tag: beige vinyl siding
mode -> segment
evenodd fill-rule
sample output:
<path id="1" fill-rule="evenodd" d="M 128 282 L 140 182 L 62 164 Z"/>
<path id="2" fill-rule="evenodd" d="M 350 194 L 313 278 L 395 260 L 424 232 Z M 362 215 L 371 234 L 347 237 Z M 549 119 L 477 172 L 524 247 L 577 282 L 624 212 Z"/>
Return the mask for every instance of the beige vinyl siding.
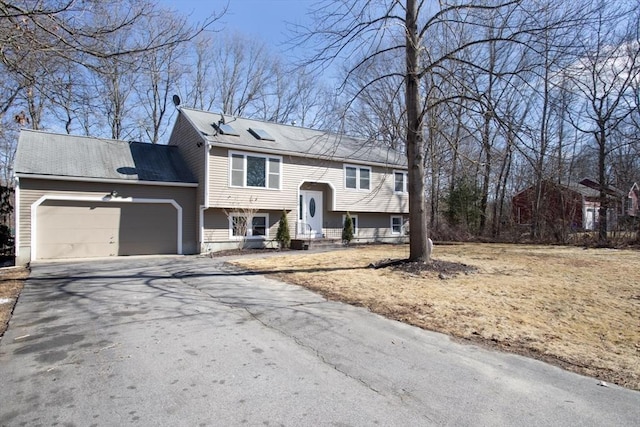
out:
<path id="1" fill-rule="evenodd" d="M 356 241 L 360 240 L 373 241 L 398 240 L 401 236 L 392 234 L 391 227 L 391 216 L 394 214 L 382 213 L 366 213 L 350 211 L 350 215 L 357 216 L 358 225 L 357 223 L 358 232 L 354 237 Z M 324 222 L 325 224 L 324 230 L 327 238 L 341 238 L 343 224 L 343 215 L 347 212 L 330 212 L 325 214 Z"/>
<path id="2" fill-rule="evenodd" d="M 31 205 L 45 195 L 51 195 L 75 197 L 103 197 L 115 190 L 122 198 L 165 199 L 172 199 L 182 207 L 183 217 L 183 254 L 199 253 L 197 242 L 197 210 L 195 206 L 196 192 L 196 187 L 177 187 L 150 185 L 121 184 L 80 182 L 34 179 L 20 177 L 19 233 L 20 257 L 30 254 L 31 234 Z"/>
<path id="3" fill-rule="evenodd" d="M 229 235 L 229 222 L 227 214 L 232 212 L 221 209 L 216 209 L 212 208 L 205 211 L 204 216 L 204 242 L 220 242 L 233 241 Z M 275 240 L 280 219 L 282 214 L 282 210 L 258 210 L 257 214 L 268 214 L 268 225 L 269 231 L 267 240 Z M 287 214 L 291 236 L 294 237 L 295 233 L 295 212 L 289 211 Z M 233 212 L 242 214 L 242 211 L 238 210 Z"/>
<path id="4" fill-rule="evenodd" d="M 404 236 L 393 235 L 391 231 L 391 214 L 383 213 L 363 213 L 356 212 L 352 214 L 358 216 L 358 233 L 355 237 L 355 241 L 399 241 Z M 229 237 L 229 223 L 227 215 L 223 209 L 209 209 L 205 211 L 204 220 L 205 228 L 204 232 L 205 242 L 233 242 Z M 343 225 L 343 216 L 345 212 L 325 212 L 323 218 L 323 230 L 327 239 L 340 239 Z M 269 241 L 275 240 L 282 211 L 258 211 L 258 213 L 269 213 Z M 297 222 L 296 211 L 288 211 L 287 215 L 291 238 L 296 238 L 296 226 Z"/>
<path id="5" fill-rule="evenodd" d="M 214 146 L 210 152 L 210 206 L 231 209 L 250 205 L 260 209 L 297 209 L 298 199 L 298 189 L 303 182 L 313 182 L 330 183 L 335 191 L 335 206 L 330 206 L 333 198 L 325 194 L 325 208 L 337 211 L 381 212 L 394 213 L 408 212 L 408 198 L 406 194 L 394 194 L 393 167 L 385 168 L 377 166 L 371 166 L 371 191 L 346 189 L 344 182 L 344 163 L 335 161 L 289 156 L 282 156 L 281 190 L 254 188 L 238 188 L 229 186 L 229 162 L 228 149 Z"/>
<path id="6" fill-rule="evenodd" d="M 207 146 L 202 137 L 183 114 L 179 114 L 169 140 L 169 145 L 179 146 L 179 151 L 199 184 L 197 204 L 204 205 L 205 159 L 205 154 Z"/>

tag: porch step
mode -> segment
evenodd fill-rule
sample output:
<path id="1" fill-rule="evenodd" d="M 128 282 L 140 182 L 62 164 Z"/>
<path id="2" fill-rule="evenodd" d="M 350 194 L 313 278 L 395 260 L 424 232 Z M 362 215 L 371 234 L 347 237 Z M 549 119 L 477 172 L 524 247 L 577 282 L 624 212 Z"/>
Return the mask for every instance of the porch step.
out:
<path id="1" fill-rule="evenodd" d="M 339 248 L 343 247 L 342 240 L 340 239 L 317 238 L 313 238 L 309 239 L 291 239 L 291 249 L 303 249 L 307 246 L 307 249 L 322 249 Z"/>

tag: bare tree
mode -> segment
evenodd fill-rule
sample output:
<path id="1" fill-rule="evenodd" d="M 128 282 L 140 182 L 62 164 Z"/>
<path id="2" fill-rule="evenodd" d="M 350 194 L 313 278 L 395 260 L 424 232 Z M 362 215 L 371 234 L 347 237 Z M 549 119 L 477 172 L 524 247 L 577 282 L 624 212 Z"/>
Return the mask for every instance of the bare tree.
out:
<path id="1" fill-rule="evenodd" d="M 640 78 L 640 6 L 634 2 L 623 2 L 614 5 L 597 0 L 594 19 L 581 38 L 583 55 L 570 67 L 566 70 L 567 77 L 571 79 L 573 90 L 582 101 L 573 109 L 571 119 L 574 126 L 581 132 L 592 136 L 597 150 L 597 166 L 600 197 L 598 239 L 600 244 L 607 244 L 609 200 L 607 192 L 609 181 L 607 171 L 609 155 L 618 147 L 612 146 L 612 134 L 634 113 L 635 101 L 634 85 Z"/>
<path id="2" fill-rule="evenodd" d="M 38 114 L 36 95 L 51 92 L 51 87 L 46 76 L 56 74 L 58 65 L 73 62 L 94 71 L 101 66 L 100 60 L 106 61 L 110 58 L 128 57 L 181 44 L 191 40 L 218 20 L 222 14 L 212 15 L 199 24 L 189 25 L 185 19 L 173 19 L 171 27 L 162 26 L 159 21 L 163 16 L 163 11 L 149 1 L 119 0 L 106 3 L 94 0 L 81 1 L 75 0 L 44 0 L 39 2 L 23 1 L 8 2 L 0 0 L 0 27 L 1 63 L 12 78 L 25 80 L 23 87 L 33 86 L 32 95 L 27 94 L 27 103 L 31 102 L 32 113 Z M 40 123 L 39 117 L 31 117 L 33 127 Z M 155 32 L 153 23 L 157 23 Z"/>
<path id="3" fill-rule="evenodd" d="M 402 79 L 404 83 L 404 101 L 406 108 L 406 129 L 405 139 L 409 178 L 410 242 L 410 260 L 424 262 L 430 260 L 427 242 L 427 210 L 425 204 L 425 115 L 429 109 L 440 103 L 447 102 L 448 97 L 437 99 L 425 96 L 423 80 L 426 75 L 437 72 L 444 64 L 456 59 L 457 53 L 486 41 L 485 36 L 475 37 L 440 52 L 433 51 L 431 37 L 434 30 L 440 27 L 448 28 L 452 22 L 467 23 L 473 11 L 491 11 L 495 13 L 507 13 L 517 7 L 519 1 L 450 3 L 442 2 L 436 7 L 416 0 L 396 1 L 336 1 L 325 2 L 312 13 L 316 25 L 311 28 L 302 28 L 302 43 L 314 50 L 309 62 L 324 65 L 348 56 L 356 57 L 356 63 L 349 71 L 347 79 L 359 69 L 377 57 L 393 51 L 403 52 L 405 69 L 393 68 L 382 74 L 371 75 L 362 90 L 384 79 Z M 515 36 L 506 32 L 498 37 L 510 39 Z M 475 21 L 478 27 L 487 26 L 485 22 Z"/>
<path id="4" fill-rule="evenodd" d="M 215 55 L 215 60 L 213 64 L 213 75 L 209 77 L 215 79 L 216 96 L 222 110 L 225 114 L 250 116 L 254 113 L 265 88 L 268 84 L 271 77 L 271 61 L 265 44 L 258 40 L 251 40 L 236 33 L 228 36 L 223 36 L 213 48 Z"/>
<path id="5" fill-rule="evenodd" d="M 171 45 L 161 49 L 156 49 L 145 52 L 142 56 L 139 78 L 139 84 L 134 87 L 140 104 L 140 124 L 144 129 L 146 140 L 155 144 L 159 142 L 167 128 L 168 109 L 171 103 L 170 99 L 180 79 L 185 71 L 185 67 L 181 62 L 183 55 L 183 47 L 179 45 Z M 163 32 L 184 26 L 185 17 L 177 17 L 173 14 L 162 14 L 158 20 L 150 21 L 148 27 L 150 32 Z"/>

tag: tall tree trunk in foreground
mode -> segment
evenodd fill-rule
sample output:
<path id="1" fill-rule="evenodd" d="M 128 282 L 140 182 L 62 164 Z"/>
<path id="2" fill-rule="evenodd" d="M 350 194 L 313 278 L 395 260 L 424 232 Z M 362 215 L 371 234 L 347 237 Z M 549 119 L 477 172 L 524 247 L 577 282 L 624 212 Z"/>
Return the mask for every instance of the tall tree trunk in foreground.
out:
<path id="1" fill-rule="evenodd" d="M 423 120 L 419 89 L 420 79 L 418 62 L 420 41 L 418 36 L 417 23 L 417 7 L 416 0 L 407 0 L 406 9 L 406 71 L 405 82 L 407 114 L 407 127 L 406 150 L 408 165 L 410 236 L 410 250 L 409 261 L 428 262 L 430 257 L 427 232 L 427 219 L 425 190 L 425 150 L 423 138 Z"/>

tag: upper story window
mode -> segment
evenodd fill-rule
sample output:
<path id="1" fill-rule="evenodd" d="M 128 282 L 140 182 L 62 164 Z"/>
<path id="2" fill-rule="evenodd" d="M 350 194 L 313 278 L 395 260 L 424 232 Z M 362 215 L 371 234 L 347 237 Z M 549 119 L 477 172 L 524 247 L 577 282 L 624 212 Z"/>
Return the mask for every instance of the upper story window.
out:
<path id="1" fill-rule="evenodd" d="M 345 181 L 345 188 L 349 189 L 364 190 L 369 191 L 371 184 L 371 167 L 344 165 Z"/>
<path id="2" fill-rule="evenodd" d="M 398 171 L 394 171 L 394 193 L 408 193 L 408 176 L 407 172 Z"/>
<path id="3" fill-rule="evenodd" d="M 236 152 L 230 152 L 230 186 L 235 187 L 248 187 L 257 188 L 280 189 L 281 181 L 282 158 L 281 157 L 242 153 Z"/>

